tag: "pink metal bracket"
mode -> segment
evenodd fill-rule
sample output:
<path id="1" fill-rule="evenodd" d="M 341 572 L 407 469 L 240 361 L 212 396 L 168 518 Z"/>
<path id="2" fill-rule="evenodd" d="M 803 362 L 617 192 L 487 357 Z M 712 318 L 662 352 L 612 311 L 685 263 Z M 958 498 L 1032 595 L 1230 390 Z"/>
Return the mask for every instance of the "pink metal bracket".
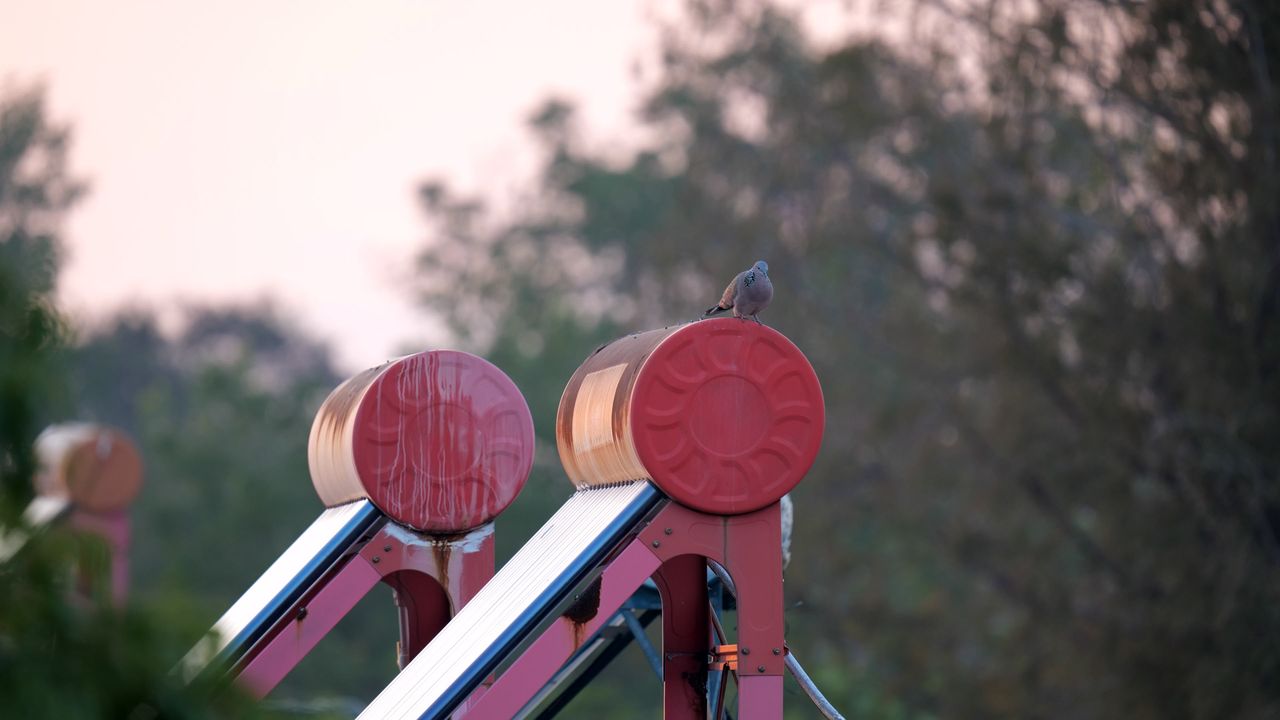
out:
<path id="1" fill-rule="evenodd" d="M 131 523 L 127 509 L 98 513 L 77 507 L 73 507 L 66 522 L 78 531 L 98 536 L 105 542 L 108 555 L 111 599 L 119 606 L 123 606 L 127 597 L 129 578 L 129 549 L 131 534 Z M 87 567 L 80 567 L 77 572 L 77 581 L 83 594 L 92 594 L 93 588 L 89 587 L 91 573 Z"/>
<path id="2" fill-rule="evenodd" d="M 319 581 L 246 657 L 239 675 L 241 684 L 258 697 L 267 695 L 328 632 L 381 580 L 393 588 L 400 618 L 400 637 L 397 647 L 397 659 L 402 669 L 494 574 L 494 540 L 492 523 L 461 535 L 445 537 L 422 535 L 390 521 L 334 572 Z"/>

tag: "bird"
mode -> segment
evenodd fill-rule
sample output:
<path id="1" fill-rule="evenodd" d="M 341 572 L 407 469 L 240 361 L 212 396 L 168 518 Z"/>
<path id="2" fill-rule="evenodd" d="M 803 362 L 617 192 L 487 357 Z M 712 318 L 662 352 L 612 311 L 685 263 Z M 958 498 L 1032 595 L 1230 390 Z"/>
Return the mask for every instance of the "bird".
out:
<path id="1" fill-rule="evenodd" d="M 753 266 L 737 275 L 727 286 L 719 302 L 705 311 L 704 318 L 712 316 L 732 309 L 734 316 L 740 318 L 749 317 L 759 323 L 757 315 L 767 307 L 773 296 L 773 287 L 768 275 L 768 263 L 760 259 Z"/>

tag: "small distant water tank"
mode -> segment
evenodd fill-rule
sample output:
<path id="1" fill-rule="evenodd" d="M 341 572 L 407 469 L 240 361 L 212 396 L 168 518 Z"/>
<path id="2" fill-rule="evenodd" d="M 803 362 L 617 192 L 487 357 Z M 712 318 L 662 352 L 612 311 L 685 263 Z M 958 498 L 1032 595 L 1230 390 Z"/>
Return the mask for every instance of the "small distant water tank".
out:
<path id="1" fill-rule="evenodd" d="M 474 355 L 457 351 L 428 351 L 401 358 L 363 372 L 344 382 L 329 395 L 316 415 L 309 438 L 308 457 L 312 481 L 323 503 L 332 506 L 366 497 L 394 520 L 424 532 L 453 533 L 469 530 L 492 520 L 512 502 L 525 484 L 532 465 L 534 446 L 532 419 L 526 401 L 512 381 L 495 366 Z"/>
<path id="2" fill-rule="evenodd" d="M 757 510 L 779 500 L 801 480 L 814 461 L 823 437 L 825 414 L 821 387 L 809 361 L 785 336 L 766 326 L 735 318 L 718 318 L 626 336 L 598 349 L 575 372 L 563 393 L 557 416 L 557 446 L 567 474 L 576 486 L 600 485 L 649 478 L 670 497 L 687 506 L 710 513 L 729 515 Z"/>
<path id="3" fill-rule="evenodd" d="M 49 426 L 37 438 L 34 448 L 40 465 L 34 485 L 39 496 L 65 498 L 78 508 L 97 513 L 119 512 L 129 506 L 140 490 L 143 479 L 143 467 L 139 452 L 128 436 L 116 428 L 87 423 L 69 423 Z"/>

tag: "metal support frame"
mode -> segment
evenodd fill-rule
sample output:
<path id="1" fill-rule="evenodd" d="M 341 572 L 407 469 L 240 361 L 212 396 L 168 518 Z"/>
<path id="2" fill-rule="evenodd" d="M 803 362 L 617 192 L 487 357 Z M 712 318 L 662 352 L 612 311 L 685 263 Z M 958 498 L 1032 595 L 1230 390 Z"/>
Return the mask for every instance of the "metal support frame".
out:
<path id="1" fill-rule="evenodd" d="M 830 720 L 844 720 L 844 716 L 838 711 L 822 693 L 800 663 L 793 651 L 788 647 L 785 651 L 786 667 L 801 688 L 824 716 Z M 723 588 L 728 590 L 732 595 L 736 595 L 736 589 L 732 580 L 723 569 L 713 564 L 710 569 L 721 580 Z M 719 637 L 723 638 L 723 631 L 717 627 Z M 713 623 L 715 618 L 713 613 Z"/>
<path id="2" fill-rule="evenodd" d="M 712 622 L 707 586 L 707 560 L 715 561 L 731 575 L 738 591 L 739 718 L 750 720 L 782 717 L 784 657 L 781 541 L 779 507 L 776 503 L 759 511 L 736 516 L 709 515 L 668 502 L 623 549 L 603 564 L 603 571 L 580 591 L 573 605 L 535 638 L 486 692 L 479 689 L 454 717 L 503 720 L 516 716 L 570 658 L 615 617 L 616 612 L 648 577 L 653 577 L 663 601 L 662 669 L 665 718 L 703 718 L 707 716 L 707 682 L 712 650 Z"/>
<path id="3" fill-rule="evenodd" d="M 663 677 L 663 657 L 649 640 L 646 629 L 660 614 L 662 603 L 657 585 L 651 581 L 643 584 L 599 631 L 568 661 L 524 708 L 518 716 L 547 720 L 566 707 L 605 667 L 634 641 L 644 656 L 660 683 Z M 710 641 L 713 648 L 726 642 L 718 617 L 722 611 L 734 608 L 733 596 L 724 592 L 723 582 L 708 570 L 709 620 L 716 632 Z M 727 680 L 725 672 L 709 673 L 707 693 L 709 703 L 722 694 L 721 687 Z"/>
<path id="4" fill-rule="evenodd" d="M 492 523 L 462 536 L 436 537 L 416 533 L 394 523 L 387 523 L 331 571 L 314 584 L 265 634 L 238 664 L 239 683 L 259 698 L 269 693 L 298 663 L 380 580 L 393 588 L 400 621 L 400 636 L 397 646 L 397 659 L 402 669 L 494 574 L 494 540 Z"/>

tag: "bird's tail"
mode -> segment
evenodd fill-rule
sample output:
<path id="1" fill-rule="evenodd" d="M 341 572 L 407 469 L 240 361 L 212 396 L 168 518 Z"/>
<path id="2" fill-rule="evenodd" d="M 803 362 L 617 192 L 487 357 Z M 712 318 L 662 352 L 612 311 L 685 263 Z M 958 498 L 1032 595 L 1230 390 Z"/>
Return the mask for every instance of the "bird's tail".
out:
<path id="1" fill-rule="evenodd" d="M 705 311 L 703 317 L 709 317 L 718 313 L 725 312 L 730 309 L 719 305 L 715 305 Z"/>

